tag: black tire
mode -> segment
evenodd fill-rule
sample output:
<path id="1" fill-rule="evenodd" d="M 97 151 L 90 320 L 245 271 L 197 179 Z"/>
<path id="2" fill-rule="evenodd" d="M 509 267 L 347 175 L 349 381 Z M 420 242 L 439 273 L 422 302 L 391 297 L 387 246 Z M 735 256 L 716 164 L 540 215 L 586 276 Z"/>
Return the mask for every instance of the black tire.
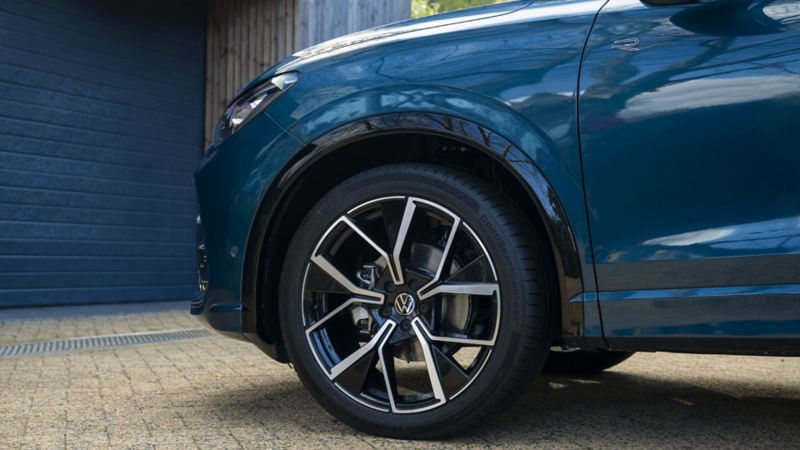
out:
<path id="1" fill-rule="evenodd" d="M 454 435 L 484 424 L 510 405 L 543 366 L 552 341 L 551 331 L 554 318 L 553 297 L 543 242 L 540 236 L 532 236 L 522 224 L 522 218 L 497 189 L 477 178 L 460 172 L 424 164 L 395 164 L 375 168 L 352 177 L 333 189 L 312 208 L 294 236 L 283 269 L 280 290 L 281 295 L 280 320 L 289 356 L 302 382 L 324 408 L 346 424 L 368 433 L 395 438 L 436 439 Z M 379 411 L 357 401 L 329 378 L 333 370 L 324 369 L 306 335 L 304 290 L 312 254 L 318 251 L 317 243 L 344 213 L 368 200 L 387 196 L 406 196 L 435 201 L 460 217 L 481 240 L 487 253 L 496 263 L 497 299 L 502 292 L 502 314 L 498 314 L 494 345 L 472 381 L 451 399 L 428 411 L 402 414 Z"/>
<path id="2" fill-rule="evenodd" d="M 574 351 L 551 351 L 544 366 L 543 371 L 550 373 L 563 374 L 582 374 L 586 375 L 597 374 L 603 371 L 619 364 L 631 357 L 635 353 L 629 352 L 601 351 L 594 352 L 578 350 Z"/>

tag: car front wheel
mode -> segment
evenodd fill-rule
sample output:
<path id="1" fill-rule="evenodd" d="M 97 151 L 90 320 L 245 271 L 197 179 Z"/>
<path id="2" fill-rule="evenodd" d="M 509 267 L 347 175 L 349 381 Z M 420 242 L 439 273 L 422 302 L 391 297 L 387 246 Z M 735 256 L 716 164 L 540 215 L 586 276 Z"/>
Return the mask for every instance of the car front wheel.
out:
<path id="1" fill-rule="evenodd" d="M 469 175 L 429 165 L 400 164 L 379 167 L 352 177 L 332 190 L 313 207 L 293 238 L 282 273 L 280 318 L 288 353 L 301 380 L 326 409 L 347 424 L 373 434 L 403 438 L 428 439 L 448 436 L 489 420 L 508 405 L 544 364 L 551 343 L 550 328 L 553 318 L 543 242 L 522 226 L 522 218 L 495 187 Z"/>

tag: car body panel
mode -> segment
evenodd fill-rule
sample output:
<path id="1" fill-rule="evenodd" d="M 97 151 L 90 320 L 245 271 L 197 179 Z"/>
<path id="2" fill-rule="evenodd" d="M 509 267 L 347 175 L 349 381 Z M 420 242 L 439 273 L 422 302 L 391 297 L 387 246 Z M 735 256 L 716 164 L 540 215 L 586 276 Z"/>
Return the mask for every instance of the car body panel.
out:
<path id="1" fill-rule="evenodd" d="M 584 292 L 595 290 L 582 186 L 576 128 L 576 86 L 581 53 L 593 19 L 603 1 L 560 1 L 526 7 L 527 1 L 477 9 L 470 21 L 467 12 L 458 13 L 459 20 L 370 39 L 322 53 L 312 52 L 311 56 L 291 58 L 259 77 L 295 70 L 302 74 L 301 81 L 271 104 L 265 116 L 295 140 L 286 139 L 282 149 L 269 147 L 274 130 L 261 139 L 254 130 L 268 123 L 260 117 L 211 152 L 210 160 L 237 161 L 205 163 L 198 172 L 198 185 L 206 185 L 213 195 L 231 202 L 226 205 L 222 200 L 204 208 L 206 192 L 200 192 L 202 217 L 223 211 L 229 218 L 226 229 L 210 225 L 206 230 L 210 271 L 225 270 L 226 274 L 210 277 L 207 301 L 216 305 L 242 305 L 243 255 L 231 256 L 231 248 L 246 249 L 256 211 L 278 173 L 308 145 L 348 125 L 390 113 L 426 113 L 458 118 L 489 130 L 521 151 L 511 155 L 519 164 L 533 164 L 553 187 L 565 209 L 579 254 Z M 577 292 L 570 298 L 582 308 L 584 299 L 588 299 L 591 319 L 599 320 L 594 300 Z M 215 178 L 238 178 L 236 182 L 214 185 Z M 587 329 L 599 336 L 599 323 L 594 323 Z M 531 39 L 530 28 L 535 27 L 542 38 Z M 216 261 L 226 258 L 224 270 Z M 229 171 L 217 169 L 235 164 Z"/>
<path id="2" fill-rule="evenodd" d="M 693 338 L 728 336 L 757 339 L 800 337 L 800 182 L 800 153 L 795 142 L 800 115 L 800 2 L 789 0 L 753 2 L 713 2 L 708 4 L 652 7 L 630 0 L 613 0 L 600 12 L 587 47 L 581 79 L 581 137 L 590 223 L 605 334 L 609 342 L 642 335 L 651 338 Z M 620 49 L 619 42 L 637 40 L 636 50 Z"/>
<path id="3" fill-rule="evenodd" d="M 295 147 L 298 143 L 266 115 L 260 115 L 238 133 L 234 134 L 205 158 L 195 175 L 204 237 L 205 252 L 208 262 L 208 287 L 201 300 L 192 305 L 192 313 L 202 315 L 212 328 L 233 337 L 242 338 L 242 308 L 241 293 L 244 258 L 244 252 L 252 223 L 264 192 L 282 166 L 283 162 L 281 149 L 286 147 L 287 139 Z"/>
<path id="4" fill-rule="evenodd" d="M 755 80 L 796 64 L 798 45 L 786 47 L 786 29 L 767 34 L 761 25 L 722 39 L 685 11 L 702 11 L 707 5 L 649 6 L 628 0 L 555 1 L 508 3 L 387 26 L 335 40 L 297 54 L 265 72 L 243 90 L 288 70 L 301 73 L 301 80 L 233 136 L 211 148 L 196 175 L 210 276 L 206 293 L 192 310 L 221 332 L 253 341 L 277 360 L 286 360 L 276 340 L 259 330 L 256 314 L 262 299 L 256 297 L 263 256 L 261 249 L 270 247 L 272 215 L 304 171 L 345 143 L 382 133 L 413 132 L 442 134 L 487 152 L 524 183 L 541 210 L 561 265 L 562 342 L 585 349 L 717 351 L 740 353 L 799 353 L 800 274 L 798 268 L 799 187 L 785 176 L 798 172 L 798 154 L 791 146 L 777 148 L 778 142 L 792 142 L 785 132 L 797 105 L 796 72 L 781 76 L 791 81 L 773 87 L 781 92 L 764 93 L 735 77 L 720 76 L 723 70 L 750 72 Z M 728 93 L 750 87 L 749 98 L 679 108 L 675 103 L 675 90 L 696 78 Z M 767 158 L 753 149 L 753 141 L 722 139 L 717 118 L 736 121 L 740 136 L 748 130 L 773 151 Z M 783 46 L 782 55 L 764 66 L 755 48 L 774 41 Z M 771 169 L 746 183 L 732 184 L 734 174 L 766 165 Z M 746 107 L 777 99 L 762 118 L 751 118 Z M 743 55 L 725 55 L 718 39 L 743 44 Z M 668 130 L 677 125 L 690 129 L 695 142 Z M 773 3 L 783 6 L 787 18 L 798 1 L 781 0 Z M 703 156 L 698 150 L 710 147 L 724 153 Z M 709 96 L 698 95 L 685 101 L 708 102 Z M 742 163 L 719 164 L 738 155 Z M 670 124 L 666 131 L 655 126 L 656 120 Z M 685 68 L 708 63 L 689 74 Z M 636 38 L 636 44 L 613 41 Z M 785 27 L 798 32 L 794 22 Z"/>
<path id="5" fill-rule="evenodd" d="M 348 51 L 357 46 L 370 46 L 374 45 L 371 41 L 396 37 L 404 38 L 403 34 L 422 31 L 444 26 L 452 25 L 505 15 L 530 5 L 534 0 L 521 0 L 476 8 L 454 11 L 422 18 L 397 22 L 357 32 L 326 41 L 295 53 L 274 67 L 269 69 L 244 86 L 234 97 L 239 95 L 272 76 L 274 73 L 285 72 L 288 66 L 300 60 L 307 59 L 338 51 Z"/>
<path id="6" fill-rule="evenodd" d="M 464 22 L 454 23 L 369 41 L 309 58 L 292 60 L 275 69 L 279 72 L 297 70 L 303 72 L 303 82 L 272 104 L 268 113 L 300 141 L 311 142 L 349 123 L 381 114 L 399 112 L 427 112 L 462 118 L 494 132 L 521 150 L 525 158 L 539 168 L 556 192 L 566 211 L 579 248 L 584 292 L 594 293 L 594 277 L 589 241 L 576 128 L 577 75 L 584 43 L 596 13 L 606 0 L 584 1 L 544 1 L 519 9 Z M 599 313 L 593 296 L 579 295 L 573 301 L 587 304 L 588 316 L 596 320 L 581 333 L 600 336 Z"/>
<path id="7" fill-rule="evenodd" d="M 543 222 L 555 260 L 561 298 L 562 322 L 562 336 L 573 340 L 584 337 L 586 329 L 592 330 L 594 337 L 600 337 L 600 326 L 595 303 L 590 306 L 585 322 L 583 299 L 584 289 L 580 256 L 568 216 L 555 191 L 539 168 L 516 146 L 494 132 L 470 121 L 452 116 L 432 113 L 404 112 L 373 116 L 345 125 L 309 144 L 290 162 L 269 191 L 263 204 L 268 206 L 259 212 L 260 219 L 267 223 L 256 227 L 260 235 L 262 227 L 269 235 L 269 222 L 284 198 L 290 197 L 289 191 L 319 160 L 333 156 L 345 145 L 354 141 L 384 135 L 397 135 L 405 133 L 426 134 L 446 137 L 470 146 L 500 163 L 508 175 L 514 177 L 523 185 Z"/>

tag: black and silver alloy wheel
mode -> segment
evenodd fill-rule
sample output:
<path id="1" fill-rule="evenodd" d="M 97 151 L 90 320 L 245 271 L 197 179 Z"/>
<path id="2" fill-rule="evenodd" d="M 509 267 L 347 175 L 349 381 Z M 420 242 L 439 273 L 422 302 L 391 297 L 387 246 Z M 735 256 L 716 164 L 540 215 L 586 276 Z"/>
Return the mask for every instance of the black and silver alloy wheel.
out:
<path id="1" fill-rule="evenodd" d="M 339 389 L 370 408 L 397 413 L 415 413 L 438 407 L 459 395 L 480 372 L 494 345 L 501 314 L 500 294 L 495 269 L 481 241 L 460 217 L 435 202 L 415 197 L 392 196 L 370 200 L 350 210 L 335 221 L 317 243 L 306 270 L 303 293 L 304 325 L 308 343 L 322 369 Z"/>
<path id="2" fill-rule="evenodd" d="M 344 421 L 367 432 L 395 437 L 433 438 L 447 436 L 492 416 L 493 412 L 508 405 L 525 383 L 541 368 L 549 348 L 549 314 L 544 259 L 538 243 L 521 226 L 522 220 L 493 188 L 467 175 L 426 165 L 395 165 L 381 167 L 351 178 L 327 194 L 309 213 L 290 245 L 281 283 L 281 325 L 289 354 L 301 379 L 325 408 Z"/>

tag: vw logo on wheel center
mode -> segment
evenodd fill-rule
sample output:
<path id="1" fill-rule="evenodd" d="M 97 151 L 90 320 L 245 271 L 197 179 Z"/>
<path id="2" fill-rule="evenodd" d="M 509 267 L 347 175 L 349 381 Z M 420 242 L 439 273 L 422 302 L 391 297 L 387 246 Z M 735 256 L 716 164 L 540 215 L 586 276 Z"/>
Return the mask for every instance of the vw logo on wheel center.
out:
<path id="1" fill-rule="evenodd" d="M 401 293 L 395 297 L 394 304 L 395 310 L 400 314 L 405 316 L 409 315 L 413 313 L 415 309 L 415 301 L 414 297 L 410 294 L 406 293 Z"/>

